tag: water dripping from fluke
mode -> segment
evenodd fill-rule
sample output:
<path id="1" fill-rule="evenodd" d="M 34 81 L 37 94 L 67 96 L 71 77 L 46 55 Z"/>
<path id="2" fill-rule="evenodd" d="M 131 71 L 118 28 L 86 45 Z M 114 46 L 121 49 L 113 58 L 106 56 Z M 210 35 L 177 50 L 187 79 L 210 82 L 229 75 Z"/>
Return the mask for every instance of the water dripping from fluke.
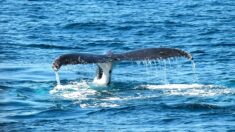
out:
<path id="1" fill-rule="evenodd" d="M 194 80 L 193 78 L 195 84 L 195 82 L 198 82 L 198 77 L 196 73 L 196 64 L 193 59 L 192 61 L 191 59 L 192 66 L 193 76 Z"/>
<path id="2" fill-rule="evenodd" d="M 59 75 L 58 71 L 55 71 L 56 80 L 57 82 L 57 86 L 60 86 L 61 85 Z"/>
<path id="3" fill-rule="evenodd" d="M 175 58 L 170 58 L 166 60 L 165 59 L 151 60 L 147 60 L 137 61 L 136 63 L 139 67 L 139 65 L 143 65 L 145 67 L 146 75 L 150 75 L 152 72 L 150 68 L 151 67 L 155 67 L 152 69 L 159 70 L 157 67 L 158 66 L 160 66 L 161 67 L 160 72 L 162 72 L 162 82 L 165 84 L 170 84 L 169 80 L 168 79 L 168 69 L 169 71 L 168 66 L 169 68 L 173 68 L 172 60 L 173 62 L 174 60 L 177 64 L 179 62 L 178 57 L 173 57 Z M 196 70 L 196 64 L 194 60 L 193 59 L 189 60 L 191 61 L 192 73 L 192 81 L 193 83 L 197 83 L 198 82 L 198 78 Z M 157 74 L 159 74 L 159 71 L 158 72 Z"/>

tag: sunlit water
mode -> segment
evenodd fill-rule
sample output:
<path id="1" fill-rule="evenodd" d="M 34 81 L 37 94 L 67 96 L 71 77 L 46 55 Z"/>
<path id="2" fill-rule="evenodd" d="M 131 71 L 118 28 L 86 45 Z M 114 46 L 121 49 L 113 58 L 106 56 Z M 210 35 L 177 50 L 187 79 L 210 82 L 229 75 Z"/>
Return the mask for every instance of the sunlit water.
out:
<path id="1" fill-rule="evenodd" d="M 230 0 L 218 1 L 219 0 L 189 1 L 164 0 L 154 1 L 150 0 L 144 1 L 110 1 L 92 0 L 88 1 L 62 0 L 57 1 L 29 0 L 16 1 L 12 0 L 1 0 L 0 10 L 0 131 L 125 131 L 235 131 L 235 125 L 235 60 L 235 32 L 234 2 Z M 53 60 L 61 54 L 82 52 L 100 54 L 110 51 L 117 52 L 123 52 L 150 47 L 166 47 L 179 48 L 189 52 L 193 55 L 194 63 L 184 58 L 174 58 L 158 61 L 120 62 L 114 66 L 111 85 L 107 87 L 100 87 L 92 84 L 96 69 L 96 64 L 69 66 L 63 67 L 56 75 L 51 67 Z"/>

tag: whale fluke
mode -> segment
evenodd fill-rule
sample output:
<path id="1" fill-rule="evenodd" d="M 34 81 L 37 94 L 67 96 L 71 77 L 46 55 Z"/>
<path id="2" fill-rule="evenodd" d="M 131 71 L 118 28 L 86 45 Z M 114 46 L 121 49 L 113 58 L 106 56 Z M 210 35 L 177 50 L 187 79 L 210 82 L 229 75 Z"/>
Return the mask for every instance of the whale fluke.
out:
<path id="1" fill-rule="evenodd" d="M 96 63 L 98 67 L 97 72 L 97 74 L 93 81 L 95 84 L 102 85 L 106 85 L 110 84 L 111 77 L 113 65 L 113 62 L 122 61 L 136 61 L 143 60 L 141 61 L 148 60 L 154 60 L 165 59 L 173 57 L 184 57 L 190 60 L 192 60 L 193 59 L 191 55 L 185 51 L 179 49 L 167 48 L 146 48 L 148 49 L 143 49 L 131 51 L 130 52 L 114 54 L 110 52 L 108 54 L 102 55 L 91 54 L 85 53 L 65 54 L 60 56 L 56 59 L 54 61 L 52 66 L 55 71 L 59 70 L 61 66 L 65 65 L 74 64 L 72 65 L 79 64 L 85 64 Z"/>
<path id="2" fill-rule="evenodd" d="M 144 49 L 136 50 L 124 53 L 115 54 L 111 53 L 103 55 L 90 54 L 86 53 L 82 53 L 66 54 L 59 56 L 53 63 L 53 69 L 55 70 L 59 70 L 62 65 L 77 64 L 81 64 L 100 63 L 104 63 L 116 61 L 129 61 L 148 60 L 152 60 L 165 59 L 173 57 L 184 57 L 190 60 L 192 60 L 192 58 L 191 54 L 190 54 L 185 51 L 179 49 L 167 48 L 146 48 L 148 49 Z"/>
<path id="3" fill-rule="evenodd" d="M 66 65 L 73 64 L 71 65 L 80 64 L 101 63 L 105 63 L 115 61 L 129 61 L 148 60 L 152 60 L 165 59 L 173 57 L 184 57 L 190 60 L 192 60 L 193 59 L 191 54 L 190 54 L 185 51 L 179 49 L 165 48 L 146 48 L 148 49 L 144 49 L 136 50 L 124 53 L 115 54 L 111 53 L 104 55 L 100 55 L 84 53 L 65 54 L 58 57 L 53 63 L 53 69 L 55 70 L 59 70 L 61 66 Z"/>

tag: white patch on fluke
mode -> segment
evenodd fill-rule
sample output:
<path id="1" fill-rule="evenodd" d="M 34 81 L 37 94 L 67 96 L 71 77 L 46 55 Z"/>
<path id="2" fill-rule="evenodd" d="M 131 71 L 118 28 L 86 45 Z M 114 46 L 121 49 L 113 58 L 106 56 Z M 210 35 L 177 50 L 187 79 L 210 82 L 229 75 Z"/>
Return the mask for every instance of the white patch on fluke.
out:
<path id="1" fill-rule="evenodd" d="M 94 84 L 101 86 L 107 86 L 110 81 L 111 77 L 111 75 L 110 71 L 112 70 L 113 64 L 114 63 L 110 62 L 108 63 L 98 63 L 98 64 L 102 69 L 103 70 L 102 77 L 100 78 L 95 77 L 93 81 Z"/>

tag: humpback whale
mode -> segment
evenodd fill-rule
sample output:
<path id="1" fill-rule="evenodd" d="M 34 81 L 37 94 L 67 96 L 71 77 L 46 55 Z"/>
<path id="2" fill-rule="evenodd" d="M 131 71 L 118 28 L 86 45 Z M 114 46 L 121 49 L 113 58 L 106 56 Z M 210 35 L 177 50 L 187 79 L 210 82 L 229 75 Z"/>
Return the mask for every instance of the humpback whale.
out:
<path id="1" fill-rule="evenodd" d="M 101 85 L 105 86 L 110 84 L 111 80 L 112 69 L 113 67 L 114 62 L 123 61 L 131 61 L 158 60 L 165 59 L 173 57 L 184 57 L 190 60 L 192 60 L 193 59 L 191 54 L 187 52 L 180 49 L 168 48 L 148 48 L 144 49 L 136 50 L 124 53 L 116 53 L 108 52 L 107 54 L 101 55 L 92 54 L 84 53 L 80 53 L 66 54 L 62 55 L 55 59 L 52 65 L 52 67 L 54 71 L 58 71 L 63 65 L 88 64 L 94 63 L 97 64 L 97 73 L 93 81 L 93 83 L 98 84 L 96 85 Z"/>

